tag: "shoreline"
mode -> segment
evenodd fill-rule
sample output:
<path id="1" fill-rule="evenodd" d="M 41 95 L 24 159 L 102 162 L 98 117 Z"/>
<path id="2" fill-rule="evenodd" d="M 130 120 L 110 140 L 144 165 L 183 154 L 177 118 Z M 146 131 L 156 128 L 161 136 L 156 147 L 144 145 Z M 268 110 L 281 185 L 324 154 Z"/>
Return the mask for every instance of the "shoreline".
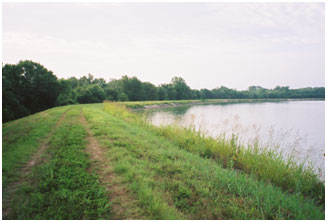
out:
<path id="1" fill-rule="evenodd" d="M 126 105 L 126 107 L 131 108 L 134 110 L 157 109 L 162 108 L 166 108 L 179 106 L 196 105 L 222 104 L 231 103 L 248 103 L 273 102 L 294 101 L 325 101 L 325 99 L 323 98 L 300 98 L 298 99 L 212 99 L 201 101 L 203 100 L 175 100 L 153 101 L 135 101 L 121 102 L 117 102 L 120 104 Z"/>

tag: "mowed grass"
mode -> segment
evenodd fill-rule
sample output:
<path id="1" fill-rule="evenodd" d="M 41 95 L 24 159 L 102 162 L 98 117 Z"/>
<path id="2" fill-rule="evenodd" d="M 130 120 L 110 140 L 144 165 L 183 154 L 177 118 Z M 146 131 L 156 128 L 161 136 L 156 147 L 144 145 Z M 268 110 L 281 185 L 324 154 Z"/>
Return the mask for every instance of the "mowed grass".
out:
<path id="1" fill-rule="evenodd" d="M 94 135 L 103 146 L 107 147 L 107 155 L 117 174 L 121 176 L 128 187 L 141 202 L 152 219 L 176 219 L 180 218 L 193 219 L 324 219 L 324 208 L 316 205 L 312 199 L 306 198 L 302 195 L 285 192 L 280 188 L 259 180 L 254 176 L 232 169 L 227 169 L 211 159 L 204 158 L 200 155 L 182 149 L 170 140 L 158 135 L 141 124 L 141 120 L 120 106 L 108 103 L 104 105 L 106 111 L 90 106 L 84 106 L 83 111 Z M 116 117 L 118 114 L 124 117 Z"/>
<path id="2" fill-rule="evenodd" d="M 84 152 L 86 131 L 79 122 L 80 112 L 80 108 L 76 106 L 68 111 L 63 122 L 55 131 L 50 141 L 44 157 L 46 159 L 44 164 L 34 167 L 32 173 L 27 180 L 22 184 L 19 189 L 12 198 L 11 205 L 11 211 L 7 219 L 97 219 L 108 218 L 110 214 L 110 205 L 104 188 L 100 186 L 98 178 L 96 174 L 89 172 L 90 164 L 89 156 Z"/>
<path id="3" fill-rule="evenodd" d="M 199 145 L 198 150 L 206 149 L 204 145 L 195 141 L 183 145 L 174 138 L 159 132 L 157 128 L 146 124 L 143 119 L 128 111 L 124 106 L 120 106 L 115 103 L 95 104 L 67 106 L 48 110 L 44 122 L 53 114 L 52 133 L 45 151 L 43 163 L 32 168 L 32 172 L 14 195 L 6 198 L 11 198 L 11 211 L 7 219 L 112 219 L 111 201 L 106 191 L 111 185 L 102 183 L 92 166 L 89 155 L 85 152 L 86 142 L 86 131 L 79 118 L 82 112 L 93 135 L 103 147 L 103 154 L 106 158 L 105 164 L 110 165 L 116 180 L 128 189 L 126 193 L 136 200 L 137 208 L 134 212 L 142 212 L 142 218 L 149 219 L 325 219 L 324 208 L 315 203 L 315 199 L 307 197 L 300 192 L 290 192 L 275 184 L 258 177 L 255 173 L 251 173 L 235 168 L 235 164 L 225 165 L 222 157 L 216 158 L 194 151 L 196 145 L 191 149 L 187 149 L 194 143 Z M 19 130 L 25 127 L 41 127 L 42 123 L 33 125 L 40 117 L 40 113 L 32 120 L 21 119 L 6 125 L 13 130 L 17 129 L 12 124 L 19 128 L 14 132 L 24 134 Z M 65 117 L 59 125 L 55 127 L 57 121 L 66 110 Z M 11 147 L 15 147 L 15 143 L 23 143 L 18 140 L 12 140 Z M 14 135 L 7 130 L 7 141 Z M 42 134 L 43 139 L 51 129 Z M 5 152 L 15 152 L 15 149 L 9 149 Z M 31 154 L 36 151 L 37 146 Z"/>
<path id="4" fill-rule="evenodd" d="M 64 107 L 60 107 L 52 109 L 39 113 L 34 114 L 24 118 L 8 122 L 2 125 L 2 187 L 4 191 L 9 183 L 19 178 L 20 168 L 29 160 L 31 156 L 38 148 L 44 140 L 47 135 L 49 134 L 51 129 L 55 127 L 56 123 L 62 115 L 70 107 L 68 106 Z"/>

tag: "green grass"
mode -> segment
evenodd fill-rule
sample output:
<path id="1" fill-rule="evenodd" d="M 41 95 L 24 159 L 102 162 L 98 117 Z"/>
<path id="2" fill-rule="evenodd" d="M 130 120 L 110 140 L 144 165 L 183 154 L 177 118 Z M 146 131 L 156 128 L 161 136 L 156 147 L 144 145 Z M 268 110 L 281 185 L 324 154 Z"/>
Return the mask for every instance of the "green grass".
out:
<path id="1" fill-rule="evenodd" d="M 314 172 L 312 168 L 306 168 L 296 162 L 294 158 L 290 157 L 284 161 L 282 154 L 266 148 L 261 148 L 256 144 L 248 147 L 238 144 L 236 136 L 230 140 L 226 140 L 222 138 L 215 139 L 206 137 L 200 132 L 190 129 L 181 128 L 176 126 L 165 126 L 163 127 L 152 127 L 154 132 L 159 135 L 170 140 L 180 148 L 199 155 L 205 158 L 210 158 L 214 160 L 225 168 L 232 168 L 252 175 L 268 184 L 272 184 L 281 188 L 285 191 L 293 193 L 299 193 L 315 200 L 317 204 L 324 205 L 325 197 L 325 185 Z"/>
<path id="2" fill-rule="evenodd" d="M 206 99 L 202 100 L 172 100 L 152 101 L 132 101 L 120 102 L 116 102 L 116 104 L 123 105 L 129 108 L 135 109 L 158 106 L 174 106 L 179 105 L 200 104 L 210 104 L 231 103 L 240 103 L 261 102 L 275 102 L 289 100 L 307 100 L 305 99 Z M 318 99 L 316 100 L 320 100 L 322 99 Z"/>
<path id="3" fill-rule="evenodd" d="M 23 166 L 30 158 L 30 157 L 37 149 L 54 126 L 61 116 L 69 107 L 60 107 L 52 109 L 39 113 L 34 114 L 29 116 L 25 118 L 20 119 L 3 124 L 2 129 L 2 186 L 3 190 L 6 189 L 7 185 L 11 182 L 15 180 L 19 177 L 19 168 Z"/>
<path id="4" fill-rule="evenodd" d="M 35 146 L 30 152 L 30 157 L 40 144 L 38 137 L 45 138 L 52 128 L 53 132 L 44 156 L 44 163 L 32 167 L 32 172 L 11 197 L 2 196 L 11 200 L 11 212 L 7 219 L 111 219 L 114 212 L 111 201 L 104 187 L 111 184 L 102 184 L 85 150 L 86 144 L 86 131 L 79 119 L 82 111 L 93 135 L 103 147 L 103 155 L 108 160 L 103 163 L 109 165 L 116 182 L 115 186 L 127 187 L 126 194 L 132 198 L 121 198 L 120 201 L 135 200 L 134 209 L 120 209 L 142 213 L 142 218 L 151 219 L 325 219 L 324 207 L 316 204 L 316 199 L 299 191 L 289 191 L 276 183 L 261 177 L 257 171 L 243 169 L 240 163 L 253 161 L 255 157 L 263 163 L 271 160 L 252 156 L 243 156 L 239 154 L 243 148 L 230 141 L 224 141 L 224 148 L 216 148 L 217 141 L 206 138 L 194 131 L 177 128 L 157 128 L 147 124 L 141 117 L 130 112 L 124 106 L 116 103 L 77 105 L 57 108 L 3 125 L 4 140 L 8 147 L 2 152 L 8 156 L 13 155 L 19 144 L 24 149 L 23 141 L 14 137 L 28 139 L 34 135 Z M 26 158 L 24 161 L 11 159 L 12 163 L 3 161 L 3 168 L 9 169 L 5 164 L 12 165 L 12 169 L 16 169 L 30 158 Z M 61 124 L 55 127 L 55 123 L 67 109 L 66 115 Z M 14 181 L 11 174 L 7 174 L 7 181 Z M 39 128 L 42 134 L 30 133 Z M 49 128 L 41 128 L 44 124 Z M 263 166 L 259 165 L 255 169 Z M 273 168 L 269 169 L 273 173 Z"/>
<path id="5" fill-rule="evenodd" d="M 165 100 L 163 101 L 133 101 L 121 102 L 117 102 L 117 104 L 124 105 L 130 108 L 144 108 L 145 106 L 160 105 L 181 105 L 185 104 L 200 103 L 204 101 L 198 100 Z"/>
<path id="6" fill-rule="evenodd" d="M 86 147 L 84 138 L 86 133 L 83 127 L 78 121 L 80 115 L 80 111 L 76 106 L 73 110 L 68 111 L 63 123 L 55 132 L 50 141 L 49 147 L 46 152 L 48 161 L 40 166 L 35 167 L 32 174 L 27 182 L 21 185 L 12 202 L 12 211 L 8 218 L 11 219 L 71 219 L 100 219 L 108 216 L 110 211 L 110 205 L 104 188 L 100 186 L 97 176 L 93 173 L 89 173 L 90 161 L 88 155 L 82 150 Z"/>
<path id="7" fill-rule="evenodd" d="M 324 214 L 322 208 L 315 205 L 312 199 L 305 199 L 302 195 L 286 193 L 279 188 L 265 183 L 250 175 L 230 169 L 225 169 L 214 161 L 204 158 L 197 154 L 181 149 L 174 143 L 164 137 L 158 137 L 156 133 L 139 124 L 135 124 L 137 117 L 130 116 L 122 110 L 116 113 L 127 117 L 127 122 L 119 118 L 104 114 L 100 109 L 84 108 L 88 120 L 94 133 L 100 142 L 108 147 L 108 157 L 116 168 L 116 172 L 125 178 L 127 184 L 132 184 L 138 188 L 133 190 L 139 197 L 142 185 L 147 190 L 151 188 L 147 195 L 161 196 L 172 206 L 187 218 L 202 219 L 286 219 L 323 218 Z M 107 112 L 111 112 L 115 105 L 105 104 Z M 120 106 L 118 110 L 124 108 Z"/>
<path id="8" fill-rule="evenodd" d="M 212 159 L 223 167 L 238 170 L 255 177 L 260 180 L 278 187 L 285 191 L 298 194 L 315 200 L 318 205 L 324 205 L 325 197 L 325 185 L 314 172 L 313 169 L 303 167 L 303 164 L 297 164 L 295 160 L 291 157 L 286 160 L 284 160 L 281 154 L 267 148 L 260 148 L 257 144 L 248 147 L 238 144 L 236 136 L 229 140 L 221 138 L 216 139 L 207 137 L 202 133 L 191 128 L 182 128 L 174 125 L 157 127 L 145 123 L 141 116 L 130 112 L 122 105 L 118 105 L 114 103 L 105 103 L 105 109 L 111 114 L 120 118 L 141 126 L 170 141 L 176 145 L 181 149 L 197 154 L 202 157 Z"/>

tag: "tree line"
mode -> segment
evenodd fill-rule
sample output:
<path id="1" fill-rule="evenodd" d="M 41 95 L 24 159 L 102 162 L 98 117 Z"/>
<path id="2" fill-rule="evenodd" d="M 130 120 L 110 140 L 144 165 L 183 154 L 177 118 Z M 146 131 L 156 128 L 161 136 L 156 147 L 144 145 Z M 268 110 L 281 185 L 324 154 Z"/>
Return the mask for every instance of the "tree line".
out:
<path id="1" fill-rule="evenodd" d="M 215 88 L 211 90 L 207 89 L 191 89 L 182 77 L 173 77 L 170 83 L 157 86 L 149 82 L 142 82 L 136 77 L 128 77 L 126 75 L 119 79 L 112 79 L 108 82 L 102 78 L 95 78 L 91 73 L 78 79 L 74 77 L 66 79 L 59 79 L 50 71 L 40 64 L 28 60 L 21 61 L 17 64 L 6 64 L 2 66 L 2 116 L 3 122 L 5 122 L 26 116 L 52 107 L 73 104 L 100 103 L 105 100 L 118 101 L 135 101 L 158 100 L 209 99 L 235 99 L 286 98 L 325 98 L 325 87 L 310 87 L 298 89 L 291 89 L 287 86 L 277 86 L 273 89 L 267 89 L 260 86 L 250 86 L 247 90 L 239 91 L 222 86 Z"/>

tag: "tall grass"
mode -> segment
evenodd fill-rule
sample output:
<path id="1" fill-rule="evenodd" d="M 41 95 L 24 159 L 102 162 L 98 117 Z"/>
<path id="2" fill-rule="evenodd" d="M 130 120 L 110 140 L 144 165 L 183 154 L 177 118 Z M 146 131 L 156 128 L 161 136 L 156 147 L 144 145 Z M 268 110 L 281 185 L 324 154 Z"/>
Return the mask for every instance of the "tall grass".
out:
<path id="1" fill-rule="evenodd" d="M 324 219 L 322 207 L 316 206 L 311 199 L 305 199 L 302 195 L 286 193 L 277 187 L 257 179 L 254 175 L 245 173 L 234 168 L 222 167 L 222 164 L 218 164 L 210 158 L 204 158 L 197 153 L 189 151 L 178 146 L 174 141 L 159 135 L 152 126 L 147 126 L 146 123 L 136 124 L 132 118 L 125 120 L 120 117 L 120 113 L 115 111 L 115 106 L 108 107 L 105 103 L 105 110 L 108 114 L 101 110 L 90 106 L 83 109 L 92 131 L 101 144 L 107 148 L 107 156 L 114 167 L 114 172 L 121 177 L 128 187 L 148 211 L 152 219 L 179 218 L 199 219 Z"/>
<path id="2" fill-rule="evenodd" d="M 126 107 L 135 109 L 162 106 L 174 106 L 178 105 L 197 104 L 210 104 L 231 103 L 239 103 L 260 102 L 271 102 L 288 101 L 293 100 L 291 101 L 302 100 L 307 100 L 305 99 L 269 99 L 265 98 L 267 99 L 213 99 L 193 100 L 172 100 L 152 101 L 132 101 L 120 102 L 116 102 L 116 104 L 125 105 Z M 111 101 L 107 101 L 105 102 L 109 102 Z"/>
<path id="3" fill-rule="evenodd" d="M 325 188 L 324 184 L 314 172 L 312 168 L 308 167 L 304 167 L 303 163 L 298 164 L 294 157 L 283 158 L 282 154 L 272 150 L 259 147 L 258 142 L 252 145 L 246 146 L 239 144 L 236 135 L 229 140 L 221 138 L 217 139 L 207 137 L 191 128 L 181 128 L 174 126 L 165 126 L 163 127 L 154 127 L 154 132 L 174 142 L 181 148 L 200 155 L 207 158 L 211 158 L 215 160 L 226 168 L 233 168 L 255 176 L 260 180 L 274 185 L 280 187 L 285 191 L 293 193 L 300 193 L 308 197 L 315 199 L 318 204 L 324 204 L 324 196 Z"/>
<path id="4" fill-rule="evenodd" d="M 173 106 L 176 105 L 191 104 L 198 103 L 202 103 L 205 101 L 199 100 L 166 100 L 162 101 L 133 101 L 121 102 L 117 102 L 117 104 L 123 105 L 130 108 L 144 108 L 149 106 L 160 105 L 169 105 Z"/>
<path id="5" fill-rule="evenodd" d="M 285 191 L 298 194 L 315 200 L 318 205 L 324 205 L 325 197 L 325 187 L 324 182 L 320 181 L 319 176 L 315 174 L 312 168 L 308 167 L 304 167 L 304 164 L 299 163 L 291 156 L 285 160 L 282 155 L 276 151 L 266 148 L 259 147 L 258 143 L 246 146 L 239 143 L 237 136 L 233 135 L 232 139 L 206 137 L 204 133 L 196 130 L 192 127 L 184 128 L 175 125 L 163 126 L 159 127 L 153 126 L 145 122 L 141 116 L 130 112 L 121 104 L 117 105 L 114 103 L 105 103 L 105 110 L 115 116 L 148 128 L 156 134 L 165 138 L 173 142 L 180 148 L 199 155 L 202 157 L 213 159 L 224 167 L 238 170 L 251 175 L 264 182 L 281 188 Z"/>

